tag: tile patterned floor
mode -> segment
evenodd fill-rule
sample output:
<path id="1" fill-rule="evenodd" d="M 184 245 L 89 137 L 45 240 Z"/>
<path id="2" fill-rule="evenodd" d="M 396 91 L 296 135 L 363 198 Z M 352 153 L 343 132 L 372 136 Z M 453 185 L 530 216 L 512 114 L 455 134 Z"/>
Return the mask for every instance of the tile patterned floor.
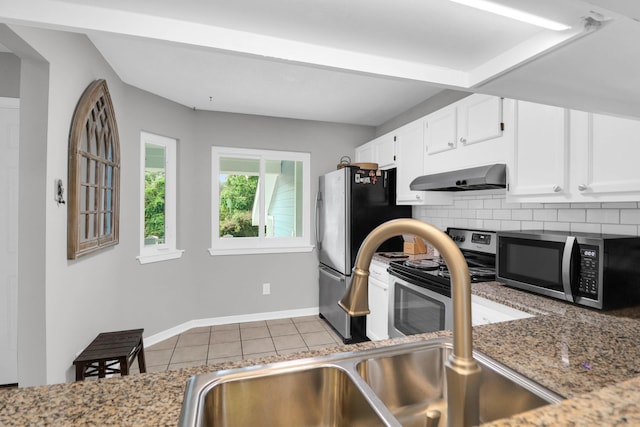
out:
<path id="1" fill-rule="evenodd" d="M 145 347 L 145 357 L 148 372 L 171 370 L 187 367 L 216 364 L 221 362 L 283 354 L 344 345 L 340 337 L 333 331 L 329 325 L 317 316 L 301 317 L 194 328 L 183 333 L 149 347 Z M 132 373 L 137 371 L 136 363 L 133 364 Z"/>

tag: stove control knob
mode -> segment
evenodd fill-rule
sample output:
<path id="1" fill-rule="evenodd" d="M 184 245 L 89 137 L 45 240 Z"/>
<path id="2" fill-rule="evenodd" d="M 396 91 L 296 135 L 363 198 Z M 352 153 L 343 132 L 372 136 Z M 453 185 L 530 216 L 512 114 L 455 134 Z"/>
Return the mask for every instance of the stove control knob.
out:
<path id="1" fill-rule="evenodd" d="M 459 240 L 458 241 L 462 243 L 463 242 L 465 241 L 465 237 L 463 236 L 459 236 Z"/>

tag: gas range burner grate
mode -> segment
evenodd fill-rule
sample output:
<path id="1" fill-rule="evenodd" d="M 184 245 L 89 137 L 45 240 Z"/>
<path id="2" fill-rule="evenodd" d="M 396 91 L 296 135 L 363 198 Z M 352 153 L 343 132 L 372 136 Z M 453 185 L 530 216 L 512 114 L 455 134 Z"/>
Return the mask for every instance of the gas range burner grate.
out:
<path id="1" fill-rule="evenodd" d="M 440 268 L 441 264 L 440 262 L 428 259 L 423 259 L 419 260 L 409 260 L 405 261 L 405 265 L 409 267 L 416 268 L 423 270 L 434 270 Z"/>

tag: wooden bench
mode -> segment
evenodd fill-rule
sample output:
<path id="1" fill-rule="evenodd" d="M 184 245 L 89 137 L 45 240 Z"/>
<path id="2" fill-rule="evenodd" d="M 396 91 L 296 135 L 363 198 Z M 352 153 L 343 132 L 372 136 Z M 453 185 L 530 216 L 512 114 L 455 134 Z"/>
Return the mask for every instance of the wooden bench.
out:
<path id="1" fill-rule="evenodd" d="M 104 378 L 106 374 L 120 374 L 124 376 L 129 374 L 129 369 L 134 359 L 137 357 L 139 369 L 141 373 L 145 373 L 146 369 L 142 337 L 143 329 L 128 330 L 104 333 L 100 333 L 79 356 L 75 359 L 73 363 L 76 369 L 76 381 L 83 380 L 87 377 L 97 376 L 100 378 Z"/>

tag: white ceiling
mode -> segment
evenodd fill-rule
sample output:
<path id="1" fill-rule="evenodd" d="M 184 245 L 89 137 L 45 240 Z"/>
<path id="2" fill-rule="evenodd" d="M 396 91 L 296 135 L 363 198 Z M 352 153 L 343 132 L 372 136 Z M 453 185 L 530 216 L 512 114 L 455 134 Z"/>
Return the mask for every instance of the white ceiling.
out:
<path id="1" fill-rule="evenodd" d="M 124 82 L 196 109 L 202 109 L 377 126 L 446 88 L 486 92 L 561 105 L 640 116 L 640 57 L 637 44 L 640 23 L 629 18 L 640 18 L 640 2 L 630 0 L 494 0 L 573 26 L 568 31 L 554 32 L 443 0 L 183 0 L 5 0 L 0 8 L 0 22 L 44 27 L 86 33 Z M 600 30 L 585 33 L 582 20 L 587 15 L 608 21 Z M 627 43 L 628 35 L 636 37 Z"/>

